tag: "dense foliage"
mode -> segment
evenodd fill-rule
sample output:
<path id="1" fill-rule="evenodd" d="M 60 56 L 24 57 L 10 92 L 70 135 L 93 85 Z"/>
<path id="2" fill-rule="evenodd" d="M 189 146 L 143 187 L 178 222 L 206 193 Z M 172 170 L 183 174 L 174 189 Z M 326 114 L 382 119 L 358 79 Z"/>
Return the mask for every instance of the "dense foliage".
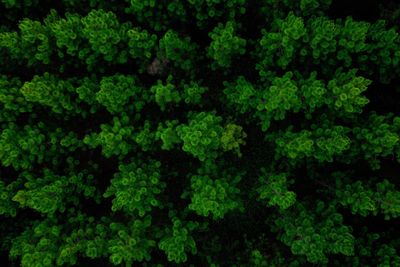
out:
<path id="1" fill-rule="evenodd" d="M 0 266 L 44 267 L 49 266 L 325 266 L 383 267 L 400 266 L 400 183 L 397 176 L 400 172 L 400 6 L 396 1 L 268 0 L 259 1 L 247 0 L 83 0 L 0 0 Z"/>

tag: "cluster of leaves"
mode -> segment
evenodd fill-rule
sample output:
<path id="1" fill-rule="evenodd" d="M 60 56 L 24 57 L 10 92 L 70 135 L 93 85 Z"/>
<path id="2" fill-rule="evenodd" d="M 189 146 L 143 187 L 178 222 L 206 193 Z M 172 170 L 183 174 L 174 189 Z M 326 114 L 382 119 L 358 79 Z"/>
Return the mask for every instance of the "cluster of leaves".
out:
<path id="1" fill-rule="evenodd" d="M 266 200 L 268 206 L 277 206 L 281 209 L 284 210 L 288 208 L 294 204 L 296 200 L 296 195 L 293 191 L 289 191 L 287 187 L 288 187 L 289 183 L 286 178 L 287 174 L 283 173 L 279 174 L 266 174 L 265 169 L 261 170 L 265 173 L 259 177 L 259 182 L 260 184 L 257 190 L 259 195 L 258 199 L 263 202 Z"/>
<path id="2" fill-rule="evenodd" d="M 155 0 L 128 0 L 129 4 L 124 11 L 129 14 L 135 14 L 135 19 L 142 23 L 146 23 L 150 28 L 156 31 L 166 30 L 169 29 L 174 22 L 186 22 L 187 11 L 184 7 L 184 5 L 181 1 L 175 0 L 166 2 L 162 2 Z"/>
<path id="3" fill-rule="evenodd" d="M 197 21 L 197 25 L 201 28 L 204 28 L 209 25 L 208 20 L 223 19 L 228 21 L 234 19 L 238 16 L 245 13 L 246 9 L 246 0 L 208 0 L 204 1 L 200 0 L 188 0 L 189 3 L 192 9 L 194 9 L 195 17 Z"/>
<path id="4" fill-rule="evenodd" d="M 222 126 L 220 124 L 222 121 L 222 117 L 216 116 L 215 113 L 202 112 L 192 114 L 190 121 L 187 125 L 180 125 L 176 128 L 178 136 L 183 140 L 182 150 L 193 155 L 203 161 L 208 158 L 215 159 L 218 155 L 217 151 L 220 146 L 220 138 L 222 134 L 223 130 Z"/>
<path id="5" fill-rule="evenodd" d="M 160 40 L 159 43 L 159 48 L 158 57 L 162 59 L 166 60 L 170 62 L 177 68 L 179 68 L 185 71 L 189 71 L 193 72 L 195 57 L 196 53 L 197 45 L 191 41 L 190 37 L 180 37 L 177 32 L 172 30 L 168 30 Z"/>
<path id="6" fill-rule="evenodd" d="M 219 153 L 218 149 L 230 150 L 234 150 L 238 151 L 240 144 L 244 144 L 243 138 L 246 136 L 241 127 L 233 124 L 228 124 L 225 128 L 221 126 L 222 117 L 216 115 L 215 112 L 202 112 L 198 113 L 193 113 L 189 115 L 190 120 L 188 124 L 183 124 L 176 127 L 177 135 L 182 139 L 183 143 L 182 150 L 193 155 L 195 157 L 202 161 L 209 159 L 212 160 L 218 157 Z"/>
<path id="7" fill-rule="evenodd" d="M 222 67 L 229 67 L 231 64 L 232 58 L 236 57 L 245 53 L 246 40 L 235 35 L 235 24 L 232 22 L 227 22 L 226 25 L 219 24 L 215 29 L 208 34 L 212 40 L 208 49 L 208 56 L 213 59 L 217 66 Z"/>
<path id="8" fill-rule="evenodd" d="M 141 218 L 147 213 L 151 212 L 152 208 L 155 207 L 162 206 L 162 203 L 155 198 L 164 190 L 165 183 L 160 181 L 160 170 L 161 162 L 152 162 L 148 164 L 137 164 L 134 162 L 127 165 L 119 165 L 119 172 L 114 175 L 114 177 L 111 181 L 111 185 L 104 194 L 104 197 L 108 197 L 115 196 L 112 207 L 113 212 L 121 209 L 128 213 L 137 213 Z"/>
<path id="9" fill-rule="evenodd" d="M 276 158 L 280 158 L 281 156 L 285 156 L 290 159 L 299 159 L 307 157 L 311 157 L 321 162 L 325 161 L 332 162 L 335 155 L 340 155 L 350 148 L 351 139 L 346 134 L 350 130 L 342 126 L 334 126 L 331 128 L 325 126 L 320 128 L 319 126 L 315 124 L 311 126 L 312 131 L 304 130 L 296 133 L 292 132 L 290 128 L 276 140 Z"/>
<path id="10" fill-rule="evenodd" d="M 133 144 L 132 139 L 133 127 L 127 125 L 129 122 L 129 117 L 125 115 L 120 120 L 118 117 L 114 117 L 112 125 L 108 124 L 103 124 L 100 126 L 101 130 L 100 133 L 92 133 L 84 137 L 83 142 L 90 147 L 93 148 L 100 146 L 102 147 L 102 152 L 104 156 L 109 158 L 113 155 L 119 155 L 124 156 L 128 154 L 132 149 Z"/>
<path id="11" fill-rule="evenodd" d="M 60 128 L 49 132 L 44 123 L 40 122 L 35 125 L 26 125 L 22 127 L 11 121 L 2 132 L 0 138 L 1 149 L 0 152 L 0 161 L 4 167 L 12 166 L 16 170 L 32 169 L 35 164 L 50 163 L 57 166 L 59 164 L 57 156 L 64 155 L 64 156 L 71 152 L 75 151 L 82 146 L 82 143 L 73 132 L 67 133 Z"/>
<path id="12" fill-rule="evenodd" d="M 268 78 L 275 70 L 270 67 L 275 65 L 285 71 L 289 66 L 296 66 L 299 62 L 306 63 L 312 61 L 315 65 L 323 62 L 328 65 L 320 72 L 328 74 L 340 67 L 351 68 L 354 64 L 370 75 L 374 74 L 387 84 L 395 77 L 388 69 L 398 64 L 399 55 L 394 48 L 399 46 L 400 39 L 399 34 L 393 29 L 385 29 L 385 21 L 380 20 L 372 24 L 364 21 L 356 21 L 352 18 L 332 20 L 325 16 L 312 16 L 308 19 L 290 12 L 286 17 L 276 18 L 273 22 L 272 30 L 262 30 L 263 37 L 259 41 L 257 53 L 260 59 L 257 65 L 260 76 Z"/>
<path id="13" fill-rule="evenodd" d="M 316 205 L 315 211 L 312 212 L 300 203 L 296 203 L 294 210 L 289 210 L 282 213 L 282 217 L 276 219 L 276 230 L 283 230 L 277 237 L 290 247 L 293 254 L 305 255 L 310 263 L 328 263 L 327 254 L 340 254 L 348 256 L 354 255 L 354 237 L 351 233 L 350 227 L 343 225 L 343 218 L 341 214 L 337 212 L 334 205 L 327 205 L 320 201 Z M 316 217 L 318 214 L 318 220 Z M 293 218 L 290 220 L 287 218 Z"/>
<path id="14" fill-rule="evenodd" d="M 245 113 L 252 111 L 256 118 L 260 121 L 263 130 L 267 130 L 270 126 L 272 121 L 277 120 L 284 120 L 288 113 L 298 113 L 303 110 L 307 117 L 311 119 L 312 115 L 323 108 L 337 111 L 337 116 L 346 117 L 352 116 L 356 113 L 362 113 L 362 108 L 370 102 L 363 94 L 371 83 L 371 81 L 361 76 L 357 76 L 356 68 L 344 73 L 340 68 L 336 70 L 334 77 L 326 83 L 326 82 L 317 78 L 317 72 L 312 72 L 307 78 L 297 72 L 286 72 L 282 77 L 276 76 L 271 76 L 268 81 L 263 83 L 263 89 L 255 87 L 242 76 L 237 78 L 235 83 L 224 82 L 225 87 L 224 91 L 228 101 L 233 108 L 241 113 Z"/>
<path id="15" fill-rule="evenodd" d="M 279 17 L 283 16 L 289 11 L 293 11 L 300 16 L 318 15 L 322 15 L 324 11 L 328 9 L 332 3 L 332 0 L 305 0 L 295 1 L 285 0 L 278 2 L 271 0 L 267 0 L 266 3 L 267 5 L 262 8 L 263 13 L 269 15 L 273 12 L 273 15 Z"/>
<path id="16" fill-rule="evenodd" d="M 105 77 L 101 80 L 100 85 L 100 90 L 96 94 L 96 99 L 101 105 L 105 106 L 107 110 L 111 113 L 119 113 L 123 111 L 125 105 L 129 104 L 134 103 L 134 109 L 139 112 L 145 104 L 148 97 L 142 87 L 135 83 L 135 77 L 122 75 L 116 75 L 109 77 Z"/>
<path id="17" fill-rule="evenodd" d="M 36 76 L 29 82 L 25 82 L 23 86 L 21 87 L 20 92 L 24 97 L 27 102 L 31 102 L 41 104 L 39 105 L 50 107 L 53 112 L 57 113 L 61 113 L 70 111 L 80 113 L 81 111 L 79 107 L 71 100 L 71 95 L 75 90 L 75 89 L 72 83 L 68 81 L 61 81 L 56 77 L 48 73 L 44 73 L 43 77 Z"/>
<path id="18" fill-rule="evenodd" d="M 186 222 L 182 222 L 179 218 L 173 216 L 172 221 L 172 226 L 167 228 L 163 236 L 158 245 L 161 250 L 165 251 L 169 261 L 177 263 L 182 263 L 187 261 L 187 251 L 193 254 L 197 254 L 197 249 L 195 241 L 191 235 L 190 235 L 193 230 L 197 228 L 199 224 L 191 221 Z"/>
<path id="19" fill-rule="evenodd" d="M 217 166 L 211 166 L 211 168 L 204 169 L 200 169 L 199 173 L 190 177 L 191 185 L 191 190 L 184 193 L 183 197 L 190 196 L 191 202 L 187 208 L 197 213 L 196 214 L 207 217 L 211 215 L 214 220 L 222 219 L 226 213 L 236 210 L 243 211 L 243 206 L 239 198 L 240 190 L 236 187 L 242 178 L 241 174 L 234 176 L 229 174 L 225 171 L 219 174 L 218 170 Z M 217 178 L 217 174 L 224 178 Z"/>
<path id="20" fill-rule="evenodd" d="M 149 261 L 151 257 L 150 254 L 151 250 L 157 243 L 153 240 L 147 238 L 146 233 L 151 225 L 151 216 L 147 216 L 142 219 L 137 219 L 133 220 L 127 225 L 120 223 L 113 222 L 110 225 L 112 236 L 108 243 L 108 250 L 110 253 L 110 261 L 115 265 L 119 265 L 124 262 L 128 265 L 132 265 L 133 262 L 138 261 Z"/>
<path id="21" fill-rule="evenodd" d="M 384 180 L 375 184 L 376 190 L 374 190 L 372 186 L 367 186 L 361 181 L 355 181 L 357 182 L 343 184 L 342 179 L 337 179 L 337 185 L 335 193 L 340 204 L 350 208 L 353 214 L 359 214 L 363 216 L 371 215 L 377 215 L 378 213 L 382 213 L 385 219 L 395 218 L 400 216 L 400 193 L 390 181 Z"/>
<path id="22" fill-rule="evenodd" d="M 49 15 L 45 18 L 43 23 L 26 18 L 18 24 L 20 32 L 1 32 L 1 40 L 0 45 L 1 49 L 6 49 L 6 58 L 14 60 L 16 65 L 26 62 L 30 65 L 36 66 L 41 64 L 50 65 L 53 59 L 57 58 L 61 61 L 67 62 L 76 66 L 82 66 L 81 61 L 89 70 L 93 70 L 99 62 L 113 65 L 126 63 L 129 57 L 136 59 L 143 70 L 151 56 L 155 54 L 156 42 L 156 36 L 152 35 L 138 27 L 133 27 L 130 22 L 124 23 L 120 23 L 116 15 L 112 12 L 107 12 L 102 9 L 90 11 L 87 15 L 83 17 L 74 13 L 66 13 L 64 18 L 59 17 L 56 11 L 52 10 Z M 59 66 L 60 72 L 64 72 L 66 63 Z M 24 58 L 24 62 L 20 61 Z"/>
<path id="23" fill-rule="evenodd" d="M 172 79 L 172 76 L 169 76 L 168 80 L 166 85 L 163 85 L 161 81 L 159 79 L 158 83 L 150 88 L 151 92 L 153 93 L 155 97 L 155 101 L 160 107 L 161 111 L 165 111 L 167 105 L 176 104 L 177 104 L 181 101 L 181 97 L 174 84 L 170 83 Z"/>
<path id="24" fill-rule="evenodd" d="M 400 117 L 393 117 L 393 113 L 386 116 L 380 116 L 375 113 L 372 113 L 363 127 L 354 127 L 353 131 L 355 138 L 359 143 L 364 157 L 370 163 L 372 168 L 379 169 L 380 163 L 379 158 L 390 156 L 393 158 L 396 157 L 399 162 L 400 160 L 400 136 L 399 132 L 400 126 Z"/>
<path id="25" fill-rule="evenodd" d="M 21 113 L 28 112 L 32 112 L 32 103 L 25 101 L 24 97 L 19 89 L 22 87 L 22 82 L 18 78 L 14 78 L 8 79 L 8 77 L 3 74 L 0 78 L 0 101 L 2 109 L 0 120 L 2 122 L 15 121 L 16 117 Z"/>

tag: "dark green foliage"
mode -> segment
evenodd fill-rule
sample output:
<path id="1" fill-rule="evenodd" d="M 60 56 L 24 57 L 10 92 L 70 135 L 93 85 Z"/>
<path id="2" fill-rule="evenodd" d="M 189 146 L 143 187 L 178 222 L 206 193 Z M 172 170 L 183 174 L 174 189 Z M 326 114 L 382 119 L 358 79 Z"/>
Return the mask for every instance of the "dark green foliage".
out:
<path id="1" fill-rule="evenodd" d="M 199 158 L 202 162 L 208 158 L 215 159 L 218 155 L 217 151 L 220 146 L 220 138 L 222 134 L 223 130 L 222 126 L 220 124 L 222 121 L 222 117 L 216 116 L 215 113 L 205 112 L 195 113 L 189 115 L 191 115 L 189 123 L 186 125 L 181 125 L 177 127 L 177 133 L 179 137 L 183 140 L 182 150 L 193 155 L 193 156 Z"/>
<path id="2" fill-rule="evenodd" d="M 156 43 L 157 37 L 157 36 L 153 34 L 149 34 L 146 30 L 142 30 L 139 28 L 132 28 L 134 29 L 129 29 L 127 32 L 129 51 L 131 57 L 141 59 L 143 58 L 148 59 L 153 55 Z"/>
<path id="3" fill-rule="evenodd" d="M 181 101 L 181 97 L 175 85 L 171 83 L 172 79 L 172 76 L 169 76 L 167 80 L 167 84 L 163 85 L 161 81 L 159 80 L 156 85 L 152 86 L 149 90 L 154 94 L 155 98 L 155 102 L 160 106 L 161 111 L 165 111 L 167 105 L 171 105 L 175 104 L 176 105 Z"/>
<path id="4" fill-rule="evenodd" d="M 115 61 L 119 63 L 125 63 L 127 59 L 126 51 L 118 56 L 118 44 L 126 39 L 126 32 L 129 26 L 126 24 L 121 26 L 115 14 L 111 12 L 106 12 L 100 9 L 91 11 L 88 15 L 81 20 L 82 24 L 82 33 L 87 39 L 92 49 L 95 53 L 103 56 L 106 61 Z"/>
<path id="5" fill-rule="evenodd" d="M 79 113 L 82 112 L 76 104 L 72 102 L 71 97 L 75 90 L 74 86 L 68 81 L 63 81 L 58 79 L 54 76 L 52 76 L 48 73 L 44 73 L 43 77 L 36 76 L 29 82 L 25 82 L 20 91 L 24 97 L 26 101 L 30 102 L 37 103 L 44 106 L 50 107 L 53 112 L 58 113 L 66 112 L 71 111 Z"/>
<path id="6" fill-rule="evenodd" d="M 125 115 L 120 120 L 118 117 L 114 117 L 112 125 L 108 124 L 103 124 L 100 126 L 101 130 L 99 133 L 92 133 L 84 137 L 83 142 L 90 147 L 94 147 L 101 146 L 103 155 L 108 158 L 114 155 L 119 155 L 124 156 L 128 154 L 130 149 L 132 149 L 133 143 L 131 142 L 133 130 L 133 127 L 127 125 L 129 122 L 129 117 Z"/>
<path id="7" fill-rule="evenodd" d="M 184 86 L 184 90 L 182 98 L 186 104 L 201 105 L 202 105 L 202 95 L 208 91 L 208 88 L 202 86 L 195 82 L 191 82 L 190 84 L 185 84 Z"/>
<path id="8" fill-rule="evenodd" d="M 366 122 L 364 127 L 354 127 L 353 132 L 357 141 L 359 142 L 363 157 L 369 162 L 374 169 L 379 169 L 379 158 L 376 156 L 382 157 L 391 156 L 396 158 L 400 161 L 399 143 L 400 139 L 399 131 L 400 127 L 400 118 L 398 117 L 393 118 L 392 113 L 385 117 L 386 116 L 380 116 L 375 113 L 371 114 Z"/>
<path id="9" fill-rule="evenodd" d="M 224 94 L 225 94 L 229 104 L 235 109 L 241 113 L 247 112 L 256 107 L 253 106 L 256 104 L 253 100 L 256 94 L 256 91 L 253 85 L 249 82 L 242 76 L 241 76 L 233 83 L 224 82 L 225 89 L 224 90 Z"/>
<path id="10" fill-rule="evenodd" d="M 17 170 L 26 169 L 32 169 L 35 163 L 41 164 L 45 162 L 48 163 L 52 163 L 57 166 L 57 159 L 53 154 L 67 154 L 68 152 L 75 151 L 77 147 L 82 145 L 79 140 L 73 139 L 72 142 L 68 142 L 61 143 L 63 138 L 67 136 L 65 132 L 63 132 L 61 128 L 57 128 L 55 131 L 49 132 L 44 131 L 46 127 L 44 123 L 40 122 L 36 125 L 26 125 L 23 127 L 18 126 L 14 123 L 6 124 L 5 128 L 2 132 L 0 138 L 0 144 L 1 148 L 0 155 L 0 160 L 3 166 L 11 166 Z"/>
<path id="11" fill-rule="evenodd" d="M 220 174 L 217 166 L 211 166 L 208 168 L 200 169 L 198 174 L 190 177 L 191 185 L 191 190 L 184 193 L 183 197 L 190 196 L 191 202 L 188 207 L 188 209 L 193 211 L 197 214 L 206 217 L 210 216 L 215 220 L 222 219 L 226 213 L 236 210 L 243 211 L 243 205 L 239 197 L 240 189 L 237 188 L 237 184 L 242 180 L 241 174 L 235 175 L 231 175 L 226 171 L 222 171 Z"/>
<path id="12" fill-rule="evenodd" d="M 26 101 L 20 90 L 22 86 L 22 82 L 17 78 L 8 79 L 7 76 L 4 75 L 0 77 L 0 102 L 2 111 L 0 118 L 1 122 L 15 121 L 16 117 L 21 113 L 26 112 L 30 112 L 32 109 L 32 103 Z"/>
<path id="13" fill-rule="evenodd" d="M 204 28 L 210 24 L 208 20 L 219 19 L 223 18 L 223 19 L 228 21 L 233 19 L 241 14 L 245 13 L 246 9 L 245 10 L 246 0 L 204 0 L 206 1 L 198 0 L 187 0 L 190 6 L 194 12 L 197 24 L 200 28 Z"/>
<path id="14" fill-rule="evenodd" d="M 300 203 L 297 203 L 293 210 L 289 210 L 283 213 L 281 217 L 276 220 L 276 230 L 282 230 L 278 236 L 279 239 L 291 248 L 291 252 L 296 255 L 305 255 L 310 263 L 328 263 L 327 254 L 342 254 L 348 256 L 354 255 L 354 236 L 352 236 L 350 227 L 343 225 L 343 218 L 336 210 L 334 205 L 327 206 L 322 202 L 317 202 L 315 210 L 309 210 Z M 320 217 L 316 222 L 316 216 Z M 293 218 L 293 220 L 288 220 L 288 218 Z"/>
<path id="15" fill-rule="evenodd" d="M 399 33 L 400 5 L 396 1 L 294 0 L 170 0 L 99 0 L 25 1 L 0 0 L 0 266 L 189 266 L 278 267 L 327 266 L 383 267 L 400 266 L 400 184 L 398 179 L 400 159 L 400 37 Z"/>
<path id="16" fill-rule="evenodd" d="M 359 181 L 349 184 L 344 185 L 342 181 L 338 179 L 337 182 L 336 196 L 341 205 L 350 207 L 352 213 L 366 216 L 370 214 L 377 215 L 379 213 L 384 213 L 384 218 L 388 220 L 392 217 L 395 218 L 400 216 L 400 193 L 396 190 L 394 185 L 387 180 L 378 183 L 374 186 L 376 189 L 364 186 L 363 182 Z"/>
<path id="17" fill-rule="evenodd" d="M 159 41 L 159 50 L 158 57 L 161 59 L 166 60 L 172 64 L 177 68 L 183 69 L 185 71 L 192 71 L 193 66 L 196 54 L 196 50 L 197 46 L 191 41 L 190 37 L 180 37 L 176 32 L 172 30 L 168 30 L 164 35 Z"/>
<path id="18" fill-rule="evenodd" d="M 240 153 L 239 149 L 239 145 L 244 143 L 243 139 L 245 136 L 240 126 L 235 126 L 229 123 L 225 129 L 221 125 L 222 117 L 215 115 L 215 112 L 202 112 L 200 113 L 195 113 L 189 114 L 190 120 L 188 125 L 179 125 L 176 129 L 178 136 L 182 139 L 183 143 L 182 150 L 193 155 L 195 157 L 203 161 L 208 159 L 213 160 L 218 156 L 218 149 L 222 148 L 224 150 L 235 150 Z"/>
<path id="19" fill-rule="evenodd" d="M 167 255 L 168 261 L 177 263 L 181 263 L 186 262 L 188 257 L 186 252 L 190 252 L 192 254 L 196 254 L 197 250 L 195 241 L 191 235 L 191 232 L 197 228 L 199 224 L 189 221 L 184 223 L 176 217 L 172 217 L 172 227 L 168 227 L 163 234 L 162 238 L 158 244 L 159 249 L 161 249 Z"/>
<path id="20" fill-rule="evenodd" d="M 134 106 L 135 110 L 140 111 L 143 107 L 145 103 L 146 99 L 145 93 L 142 94 L 143 89 L 138 85 L 136 84 L 134 76 L 115 75 L 110 77 L 105 77 L 101 80 L 100 85 L 100 90 L 96 94 L 96 100 L 101 104 L 107 108 L 110 113 L 116 113 L 120 112 L 124 110 L 124 106 L 131 102 L 130 98 L 134 99 Z"/>
<path id="21" fill-rule="evenodd" d="M 141 217 L 150 212 L 153 207 L 162 206 L 159 200 L 156 199 L 156 196 L 161 193 L 163 188 L 165 187 L 165 183 L 160 182 L 160 173 L 159 169 L 161 165 L 160 161 L 148 164 L 138 164 L 132 163 L 128 165 L 119 165 L 119 171 L 121 172 L 116 173 L 111 181 L 111 185 L 104 194 L 105 197 L 115 196 L 112 207 L 113 212 L 121 209 L 128 213 L 136 213 Z"/>
<path id="22" fill-rule="evenodd" d="M 148 216 L 143 219 L 137 219 L 130 222 L 128 226 L 120 223 L 111 223 L 110 226 L 111 232 L 113 237 L 108 241 L 108 250 L 110 253 L 110 262 L 117 266 L 123 262 L 130 266 L 135 261 L 149 261 L 151 258 L 150 253 L 151 249 L 157 244 L 154 240 L 150 240 L 145 234 L 148 229 L 151 225 L 151 217 Z"/>
<path id="23" fill-rule="evenodd" d="M 178 135 L 176 130 L 176 126 L 178 123 L 177 119 L 172 121 L 166 121 L 165 123 L 165 127 L 163 124 L 159 124 L 156 134 L 156 139 L 160 139 L 162 142 L 161 150 L 162 149 L 166 150 L 170 150 L 176 145 L 174 144 L 178 144 L 182 141 L 181 140 Z"/>
<path id="24" fill-rule="evenodd" d="M 350 130 L 341 126 L 334 126 L 331 128 L 320 128 L 316 125 L 312 125 L 311 127 L 314 131 L 304 130 L 298 133 L 293 133 L 289 128 L 281 137 L 276 140 L 277 149 L 276 150 L 278 159 L 280 154 L 292 159 L 298 159 L 306 157 L 313 157 L 319 161 L 325 161 L 332 162 L 335 155 L 340 155 L 350 148 L 351 141 L 346 134 Z"/>
<path id="25" fill-rule="evenodd" d="M 288 184 L 286 176 L 287 174 L 283 173 L 281 174 L 263 174 L 259 179 L 260 184 L 257 190 L 259 196 L 259 200 L 266 203 L 269 206 L 277 206 L 281 209 L 284 210 L 288 208 L 293 205 L 296 199 L 296 194 L 293 192 L 288 190 Z"/>
<path id="26" fill-rule="evenodd" d="M 212 40 L 208 49 L 208 56 L 212 58 L 215 62 L 214 66 L 225 67 L 225 68 L 231 65 L 232 58 L 236 57 L 245 53 L 246 40 L 236 36 L 235 29 L 235 24 L 231 21 L 226 23 L 226 25 L 219 24 L 209 35 Z"/>
<path id="27" fill-rule="evenodd" d="M 257 54 L 263 59 L 258 66 L 260 70 L 260 76 L 262 77 L 266 75 L 266 70 L 275 64 L 285 70 L 294 57 L 294 52 L 300 47 L 301 43 L 299 41 L 306 33 L 304 26 L 304 22 L 301 17 L 297 17 L 292 13 L 290 13 L 284 20 L 278 19 L 275 21 L 273 27 L 274 31 L 268 33 L 264 28 L 262 32 L 263 36 L 259 42 L 260 46 L 260 52 Z"/>
<path id="28" fill-rule="evenodd" d="M 147 24 L 152 29 L 159 31 L 168 29 L 173 22 L 178 21 L 185 21 L 187 14 L 187 10 L 185 10 L 184 5 L 181 1 L 176 0 L 170 1 L 148 0 L 125 0 L 130 4 L 125 8 L 125 12 L 133 14 L 139 22 Z"/>
<path id="29" fill-rule="evenodd" d="M 12 199 L 16 190 L 20 184 L 20 182 L 19 181 L 15 181 L 7 185 L 2 180 L 0 183 L 0 215 L 5 216 L 9 216 L 16 217 L 17 205 L 16 203 L 12 201 Z"/>

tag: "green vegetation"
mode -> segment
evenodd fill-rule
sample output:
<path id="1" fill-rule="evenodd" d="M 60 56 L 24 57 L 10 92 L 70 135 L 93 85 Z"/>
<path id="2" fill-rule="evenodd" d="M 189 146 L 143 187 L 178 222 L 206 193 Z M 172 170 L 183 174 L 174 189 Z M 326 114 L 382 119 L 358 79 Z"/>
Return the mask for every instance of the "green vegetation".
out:
<path id="1" fill-rule="evenodd" d="M 397 176 L 400 172 L 400 4 L 395 1 L 269 0 L 260 1 L 242 0 L 60 0 L 0 0 L 0 265 L 30 267 L 65 266 L 198 266 L 277 267 L 324 266 L 385 267 L 400 266 L 400 183 Z"/>

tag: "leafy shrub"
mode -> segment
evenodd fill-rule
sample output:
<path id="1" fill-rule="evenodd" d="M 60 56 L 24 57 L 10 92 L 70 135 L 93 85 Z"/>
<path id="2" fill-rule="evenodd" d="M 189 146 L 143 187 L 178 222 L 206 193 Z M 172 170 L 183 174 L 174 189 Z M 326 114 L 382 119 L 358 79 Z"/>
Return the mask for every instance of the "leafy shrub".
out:
<path id="1" fill-rule="evenodd" d="M 245 53 L 246 40 L 236 36 L 235 31 L 235 24 L 232 22 L 227 22 L 225 26 L 220 23 L 209 35 L 212 40 L 208 49 L 208 56 L 212 58 L 215 62 L 217 66 L 223 67 L 227 67 L 231 65 L 232 58 Z"/>

